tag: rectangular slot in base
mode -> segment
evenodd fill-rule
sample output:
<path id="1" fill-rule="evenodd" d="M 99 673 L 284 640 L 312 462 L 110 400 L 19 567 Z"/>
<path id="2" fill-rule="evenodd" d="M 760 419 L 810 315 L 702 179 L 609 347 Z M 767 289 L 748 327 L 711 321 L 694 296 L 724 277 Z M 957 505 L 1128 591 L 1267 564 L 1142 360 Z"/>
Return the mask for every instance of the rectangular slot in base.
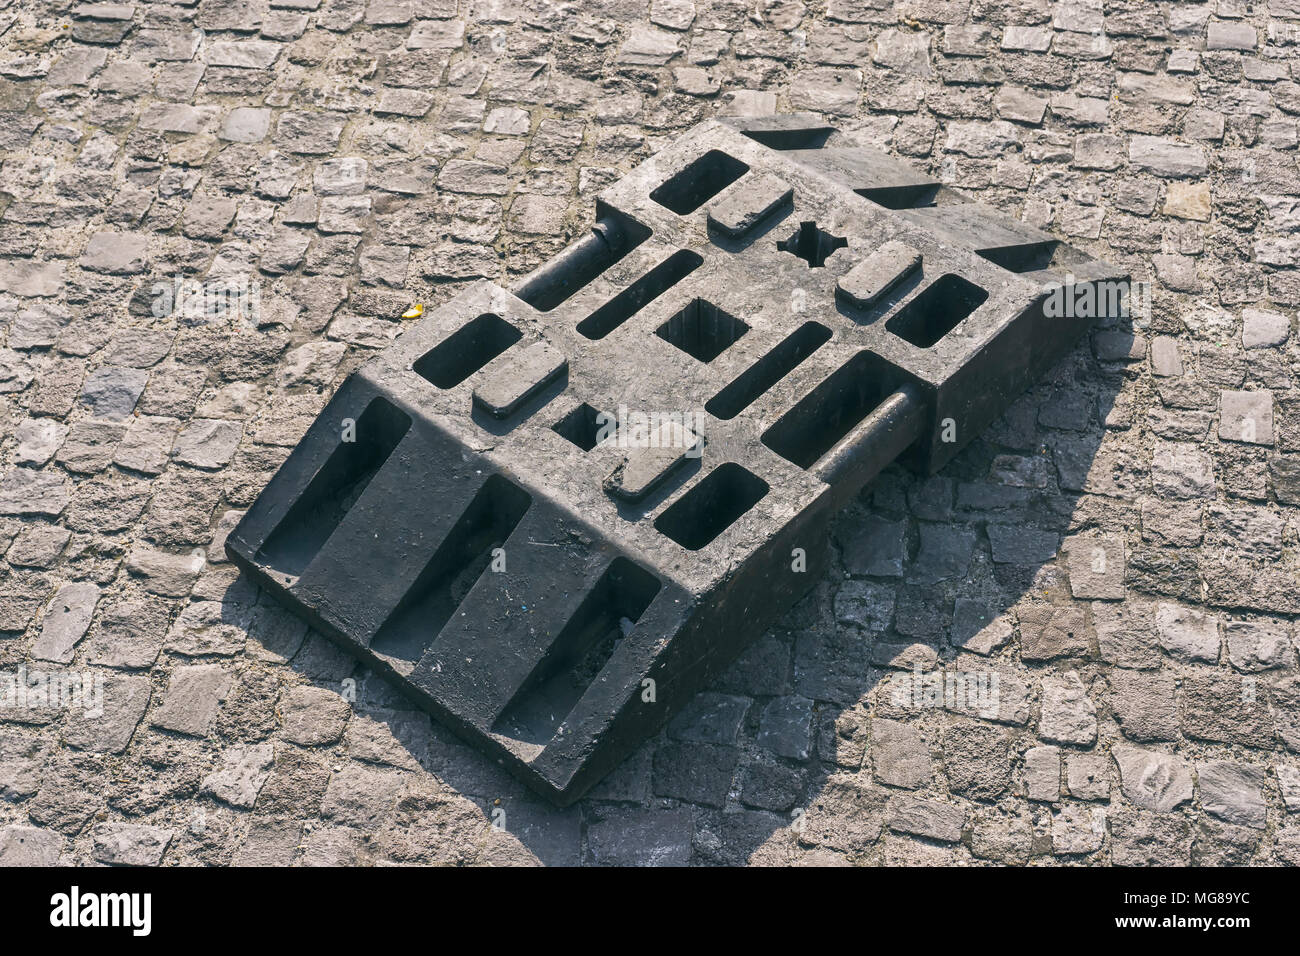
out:
<path id="1" fill-rule="evenodd" d="M 452 389 L 522 338 L 522 333 L 510 323 L 493 313 L 483 313 L 449 336 L 414 363 L 412 370 L 440 389 Z"/>
<path id="2" fill-rule="evenodd" d="M 890 186 L 871 188 L 860 188 L 855 190 L 858 194 L 871 201 L 886 208 L 897 210 L 927 207 L 935 204 L 935 198 L 942 185 L 938 183 L 920 183 L 897 186 Z"/>
<path id="3" fill-rule="evenodd" d="M 719 466 L 659 516 L 655 523 L 655 529 L 688 550 L 699 550 L 714 540 L 765 496 L 770 487 L 765 481 L 734 462 L 728 462 Z"/>
<path id="4" fill-rule="evenodd" d="M 532 501 L 527 493 L 500 475 L 492 475 L 484 483 L 389 618 L 375 635 L 370 645 L 372 650 L 386 657 L 413 663 L 420 659 L 491 561 L 493 549 L 501 546 L 523 517 Z"/>
<path id="5" fill-rule="evenodd" d="M 763 433 L 761 442 L 778 454 L 802 468 L 809 468 L 870 413 L 892 390 L 894 385 L 882 362 L 868 352 L 860 352 L 833 373 Z"/>
<path id="6" fill-rule="evenodd" d="M 833 336 L 831 330 L 817 322 L 808 322 L 791 334 L 706 403 L 705 410 L 721 420 L 731 420 L 780 381 Z"/>
<path id="7" fill-rule="evenodd" d="M 383 398 L 374 398 L 350 430 L 340 433 L 340 442 L 263 544 L 255 559 L 286 577 L 296 578 L 305 570 L 390 456 L 411 425 L 409 416 Z"/>
<path id="8" fill-rule="evenodd" d="M 661 588 L 659 580 L 632 562 L 621 557 L 614 560 L 585 598 L 528 678 L 493 725 L 493 732 L 529 745 L 542 746 L 548 743 L 611 657 L 619 641 L 627 635 Z"/>
<path id="9" fill-rule="evenodd" d="M 617 328 L 648 304 L 704 263 L 702 257 L 693 251 L 678 250 L 643 275 L 576 325 L 578 332 L 588 339 L 599 340 Z"/>
<path id="10" fill-rule="evenodd" d="M 737 180 L 748 171 L 749 165 L 719 150 L 711 150 L 665 182 L 650 193 L 650 198 L 678 215 L 687 215 Z"/>
<path id="11" fill-rule="evenodd" d="M 774 127 L 770 129 L 756 128 L 744 128 L 740 130 L 745 136 L 771 149 L 782 151 L 821 149 L 836 131 L 833 127 L 817 124 L 803 126 Z"/>
<path id="12" fill-rule="evenodd" d="M 989 293 L 958 275 L 948 274 L 936 280 L 900 309 L 898 313 L 886 322 L 886 330 L 920 348 L 930 348 L 943 338 L 987 300 Z"/>
<path id="13" fill-rule="evenodd" d="M 1054 241 L 1042 242 L 976 250 L 979 256 L 1009 271 L 1021 274 L 1050 268 L 1053 264 L 1054 257 L 1061 243 Z"/>

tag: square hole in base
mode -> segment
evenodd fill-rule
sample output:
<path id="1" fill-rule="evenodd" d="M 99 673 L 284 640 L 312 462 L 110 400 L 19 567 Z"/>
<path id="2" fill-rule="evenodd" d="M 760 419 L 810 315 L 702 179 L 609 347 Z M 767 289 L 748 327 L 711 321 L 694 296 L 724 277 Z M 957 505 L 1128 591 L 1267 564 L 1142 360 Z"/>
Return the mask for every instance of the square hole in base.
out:
<path id="1" fill-rule="evenodd" d="M 746 323 L 703 299 L 697 298 L 656 330 L 656 335 L 702 362 L 710 362 L 750 330 Z"/>
<path id="2" fill-rule="evenodd" d="M 585 452 L 590 451 L 603 439 L 609 437 L 615 427 L 613 416 L 600 412 L 589 404 L 583 403 L 570 412 L 552 426 L 552 430 Z"/>

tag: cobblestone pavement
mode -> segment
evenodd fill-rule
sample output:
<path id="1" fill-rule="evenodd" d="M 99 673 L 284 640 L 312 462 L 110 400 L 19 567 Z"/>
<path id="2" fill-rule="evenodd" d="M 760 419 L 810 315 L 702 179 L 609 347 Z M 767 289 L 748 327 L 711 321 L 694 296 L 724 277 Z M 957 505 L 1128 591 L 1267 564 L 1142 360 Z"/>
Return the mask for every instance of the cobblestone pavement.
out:
<path id="1" fill-rule="evenodd" d="M 55 705 L 0 708 L 0 863 L 835 863 L 980 864 L 1300 863 L 1300 699 L 1294 619 L 1300 614 L 1300 390 L 1296 376 L 1300 230 L 1300 1 L 1183 3 L 1016 0 L 611 0 L 571 3 L 458 0 L 214 0 L 119 3 L 0 1 L 0 671 L 101 675 L 104 716 Z M 509 278 L 535 266 L 583 228 L 595 193 L 678 130 L 717 112 L 826 111 L 844 128 L 1153 282 L 1151 317 L 1096 333 L 937 478 L 890 471 L 836 522 L 834 572 L 715 686 L 578 806 L 555 812 L 240 579 L 222 555 L 222 539 L 344 376 L 401 330 L 410 303 L 441 303 L 477 277 Z M 954 691 L 997 688 L 993 702 L 937 693 L 923 674 L 944 674 Z M 228 308 L 205 311 L 192 293 L 224 285 Z"/>

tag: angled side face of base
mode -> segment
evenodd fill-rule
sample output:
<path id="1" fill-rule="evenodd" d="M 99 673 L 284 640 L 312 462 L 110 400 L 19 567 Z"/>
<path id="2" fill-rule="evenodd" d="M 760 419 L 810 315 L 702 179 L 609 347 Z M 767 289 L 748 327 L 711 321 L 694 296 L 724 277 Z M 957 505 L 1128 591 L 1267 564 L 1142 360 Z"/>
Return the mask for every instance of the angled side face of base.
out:
<path id="1" fill-rule="evenodd" d="M 231 558 L 311 624 L 400 685 L 434 715 L 560 804 L 576 799 L 642 742 L 813 586 L 826 568 L 829 516 L 892 460 L 937 469 L 1005 408 L 1098 318 L 1055 312 L 1051 292 L 1115 280 L 1113 271 L 1033 229 L 1005 220 L 891 158 L 857 146 L 815 118 L 788 117 L 700 125 L 600 195 L 594 229 L 511 291 L 483 281 L 432 312 L 347 380 L 227 540 Z"/>
<path id="2" fill-rule="evenodd" d="M 329 638 L 402 686 L 444 723 L 500 758 L 534 788 L 563 804 L 577 798 L 705 684 L 752 639 L 752 628 L 765 628 L 817 580 L 825 566 L 825 547 L 817 549 L 804 573 L 790 574 L 788 540 L 825 542 L 824 511 L 817 527 L 799 522 L 752 555 L 743 569 L 694 595 L 629 547 L 624 549 L 533 480 L 471 451 L 422 414 L 419 405 L 358 375 L 345 383 L 229 538 L 226 550 L 241 567 Z"/>

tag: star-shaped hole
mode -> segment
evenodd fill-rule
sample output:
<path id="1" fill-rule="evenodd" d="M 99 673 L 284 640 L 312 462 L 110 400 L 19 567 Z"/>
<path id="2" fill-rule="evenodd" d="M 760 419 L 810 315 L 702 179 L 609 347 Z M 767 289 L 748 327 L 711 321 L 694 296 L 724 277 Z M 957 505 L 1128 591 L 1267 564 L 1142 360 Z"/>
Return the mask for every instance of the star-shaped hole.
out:
<path id="1" fill-rule="evenodd" d="M 822 267 L 827 259 L 837 250 L 847 246 L 847 238 L 840 236 L 836 236 L 819 228 L 814 221 L 804 221 L 789 238 L 777 242 L 778 249 L 792 254 L 806 261 L 810 267 L 817 268 Z"/>

